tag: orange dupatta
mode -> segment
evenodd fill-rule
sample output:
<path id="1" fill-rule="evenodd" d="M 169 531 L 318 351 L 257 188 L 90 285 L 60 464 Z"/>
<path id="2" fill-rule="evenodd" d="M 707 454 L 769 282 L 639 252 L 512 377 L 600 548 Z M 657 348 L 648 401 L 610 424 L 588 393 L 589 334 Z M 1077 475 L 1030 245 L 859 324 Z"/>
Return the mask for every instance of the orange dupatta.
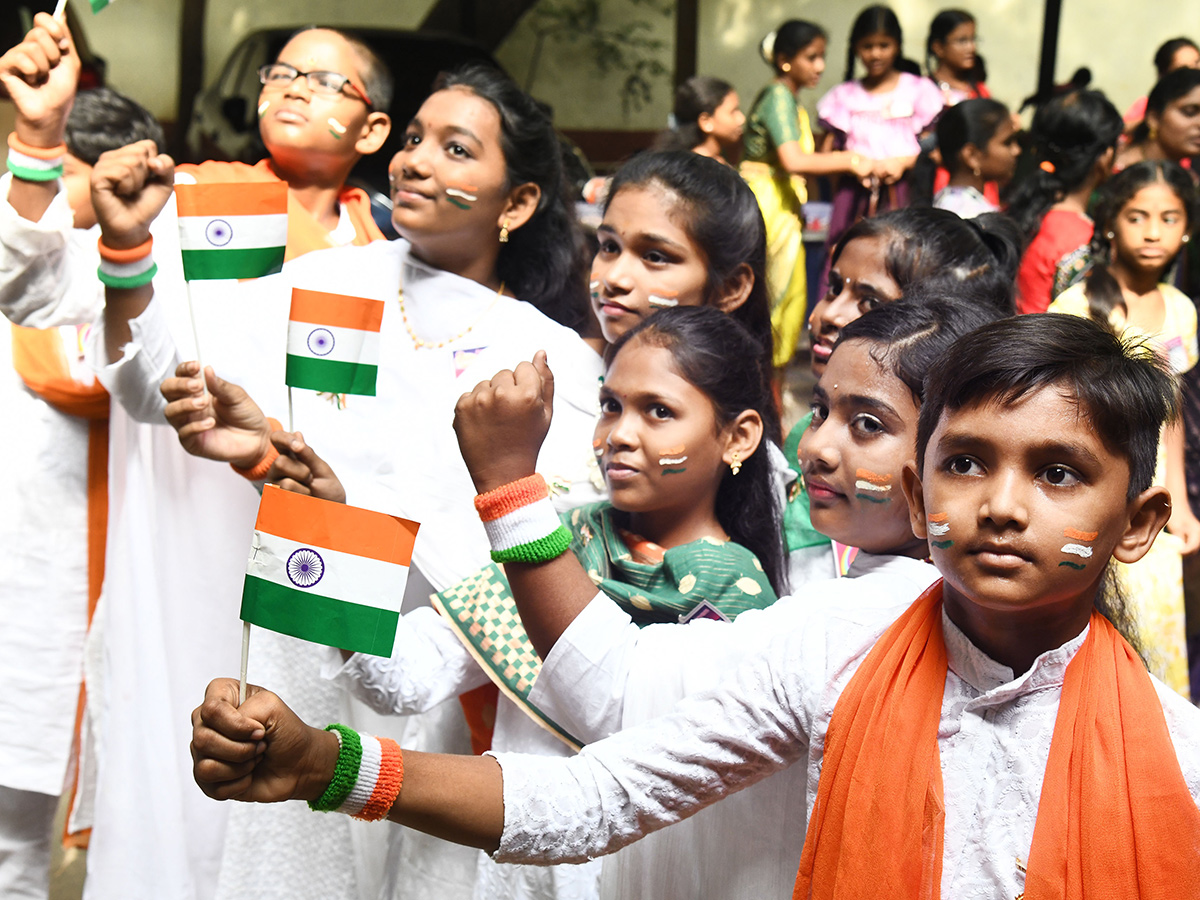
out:
<path id="1" fill-rule="evenodd" d="M 1200 814 L 1184 780 L 1156 691 L 1141 661 L 1107 619 L 1093 611 L 1087 639 L 1067 667 L 1036 820 L 1024 894 L 1025 900 L 1078 900 L 1113 897 L 1172 900 L 1200 882 Z M 809 823 L 793 898 L 841 899 L 879 897 L 936 900 L 940 897 L 944 809 L 937 737 L 947 666 L 941 618 L 942 581 L 932 586 L 882 635 L 839 698 L 828 729 L 817 799 Z"/>

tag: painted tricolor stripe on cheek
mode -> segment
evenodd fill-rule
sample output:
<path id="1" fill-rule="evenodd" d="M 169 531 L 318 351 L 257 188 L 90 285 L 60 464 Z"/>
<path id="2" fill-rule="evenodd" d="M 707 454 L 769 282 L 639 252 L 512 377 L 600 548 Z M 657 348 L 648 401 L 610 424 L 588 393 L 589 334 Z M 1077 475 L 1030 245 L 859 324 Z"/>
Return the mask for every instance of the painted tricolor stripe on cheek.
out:
<path id="1" fill-rule="evenodd" d="M 882 495 L 891 493 L 892 487 L 892 475 L 882 475 L 861 468 L 856 470 L 856 497 L 877 503 L 889 502 L 890 498 Z"/>
<path id="2" fill-rule="evenodd" d="M 1093 554 L 1093 548 L 1077 543 L 1068 543 L 1061 548 L 1061 552 L 1072 554 L 1088 560 Z"/>
<path id="3" fill-rule="evenodd" d="M 673 308 L 678 306 L 678 291 L 658 291 L 657 293 L 648 295 L 648 302 L 651 307 L 660 308 Z"/>
<path id="4" fill-rule="evenodd" d="M 1089 542 L 1094 541 L 1098 536 L 1098 532 L 1085 532 L 1070 528 L 1065 528 L 1063 536 L 1071 540 Z"/>

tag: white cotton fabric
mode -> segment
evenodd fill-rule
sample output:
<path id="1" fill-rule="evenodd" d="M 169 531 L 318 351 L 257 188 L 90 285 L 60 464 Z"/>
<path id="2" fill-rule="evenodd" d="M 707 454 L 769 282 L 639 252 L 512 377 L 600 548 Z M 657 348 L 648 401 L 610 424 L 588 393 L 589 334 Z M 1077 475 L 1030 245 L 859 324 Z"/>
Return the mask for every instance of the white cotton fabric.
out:
<path id="1" fill-rule="evenodd" d="M 763 650 L 776 636 L 803 625 L 839 588 L 834 580 L 794 582 L 795 596 L 782 598 L 766 609 L 745 611 L 731 623 L 700 619 L 684 625 L 658 624 L 639 629 L 606 595 L 599 594 L 570 625 L 547 656 L 529 700 L 574 735 L 589 743 L 671 711 L 681 698 L 715 688 L 746 659 Z M 670 829 L 654 834 L 604 860 L 601 897 L 654 897 L 658 900 L 689 900 L 696 897 L 788 897 L 799 864 L 800 844 L 790 836 L 804 831 L 806 775 L 801 767 L 796 767 Z M 939 576 L 935 567 L 916 559 L 859 554 L 848 575 L 860 579 L 855 595 L 916 596 Z"/>
<path id="2" fill-rule="evenodd" d="M 911 590 L 891 591 L 864 578 L 838 580 L 804 620 L 742 666 L 719 689 L 683 700 L 674 712 L 586 747 L 577 757 L 563 761 L 537 760 L 510 754 L 496 754 L 504 773 L 505 828 L 496 859 L 510 862 L 581 860 L 622 846 L 799 761 L 806 778 L 805 814 L 816 795 L 827 728 L 838 696 L 880 635 L 913 599 Z M 1027 859 L 1065 669 L 1087 632 L 1038 658 L 1029 671 L 1019 676 L 985 656 L 944 616 L 949 665 L 938 737 L 946 805 L 942 896 L 966 900 L 1016 896 L 1024 887 L 1016 860 Z M 1194 798 L 1200 798 L 1200 712 L 1161 683 L 1154 681 L 1186 782 Z M 796 828 L 778 836 L 781 843 L 793 842 L 797 861 L 804 838 L 802 810 L 795 811 Z M 704 887 L 694 897 L 715 899 L 732 896 Z"/>

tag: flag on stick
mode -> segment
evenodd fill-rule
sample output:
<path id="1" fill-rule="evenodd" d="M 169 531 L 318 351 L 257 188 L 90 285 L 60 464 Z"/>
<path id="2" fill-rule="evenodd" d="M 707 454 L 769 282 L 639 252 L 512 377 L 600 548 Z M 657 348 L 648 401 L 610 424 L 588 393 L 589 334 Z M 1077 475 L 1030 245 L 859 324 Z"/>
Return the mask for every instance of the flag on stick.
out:
<path id="1" fill-rule="evenodd" d="M 289 320 L 285 382 L 288 386 L 338 394 L 375 395 L 380 351 L 379 336 L 385 303 L 379 300 L 293 288 Z"/>
<path id="2" fill-rule="evenodd" d="M 177 184 L 175 188 L 185 280 L 234 279 L 256 278 L 280 271 L 284 260 L 287 237 L 287 184 L 281 183 L 264 183 Z"/>
<path id="3" fill-rule="evenodd" d="M 108 6 L 113 0 L 90 0 L 90 2 L 93 13 L 97 13 Z M 65 0 L 59 3 L 59 7 L 65 7 Z M 56 10 L 55 15 L 56 17 L 62 13 Z"/>
<path id="4" fill-rule="evenodd" d="M 247 566 L 241 609 L 242 620 L 308 641 L 384 657 L 391 655 L 418 523 L 401 518 L 302 495 L 269 485 L 264 488 Z"/>

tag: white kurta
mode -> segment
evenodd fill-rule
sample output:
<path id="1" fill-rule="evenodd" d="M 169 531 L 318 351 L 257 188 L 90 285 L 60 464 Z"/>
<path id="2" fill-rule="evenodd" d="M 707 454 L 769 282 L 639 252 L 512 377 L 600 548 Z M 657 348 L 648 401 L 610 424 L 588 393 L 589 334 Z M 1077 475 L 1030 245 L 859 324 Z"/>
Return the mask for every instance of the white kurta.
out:
<path id="1" fill-rule="evenodd" d="M 837 581 L 802 622 L 740 668 L 718 690 L 684 699 L 674 712 L 587 747 L 577 757 L 560 761 L 496 754 L 503 768 L 505 828 L 496 859 L 510 862 L 580 860 L 624 845 L 801 760 L 807 785 L 805 810 L 810 809 L 817 792 L 825 737 L 837 698 L 880 635 L 914 598 L 911 588 L 889 590 L 887 585 L 866 577 Z M 1066 666 L 1082 644 L 1087 632 L 1041 657 L 1020 677 L 987 657 L 943 615 L 949 664 L 938 736 L 946 805 L 942 896 L 966 899 L 1016 896 L 1024 887 L 1016 860 L 1028 858 L 1040 792 Z M 1194 798 L 1200 798 L 1200 712 L 1161 683 L 1154 681 L 1186 782 Z M 804 837 L 803 818 L 796 812 L 798 827 L 779 838 L 794 841 L 797 860 Z M 730 894 L 703 890 L 693 896 L 723 898 Z"/>
<path id="2" fill-rule="evenodd" d="M 582 503 L 595 497 L 586 485 L 599 359 L 577 336 L 526 305 L 410 259 L 405 241 L 311 253 L 288 264 L 280 275 L 245 283 L 210 283 L 192 287 L 203 360 L 225 378 L 244 385 L 266 411 L 287 423 L 287 392 L 282 379 L 291 286 L 386 300 L 376 397 L 349 396 L 344 409 L 310 391 L 293 391 L 294 425 L 341 477 L 350 503 L 412 518 L 423 524 L 414 551 L 415 568 L 438 589 L 453 583 L 485 564 L 489 545 L 470 501 L 474 493 L 451 427 L 454 402 L 477 382 L 544 349 L 558 370 L 555 420 L 539 461 L 543 473 L 564 478 Z M 237 672 L 238 597 L 258 497 L 253 487 L 220 465 L 188 457 L 165 426 L 132 426 L 133 434 L 162 434 L 175 471 L 151 472 L 131 459 L 129 475 L 145 486 L 145 501 L 166 500 L 167 529 L 146 519 L 131 524 L 143 543 L 187 555 L 159 571 L 144 558 L 126 563 L 134 578 L 158 577 L 158 589 L 132 584 L 126 596 L 154 604 L 159 597 L 190 595 L 216 632 L 160 665 L 175 674 L 193 657 L 205 668 L 176 699 L 161 697 L 180 733 L 178 746 L 162 750 L 179 768 L 173 792 L 189 804 L 198 798 L 202 815 L 217 807 L 191 784 L 186 743 L 189 710 L 198 702 L 208 677 Z M 208 879 L 220 869 L 219 897 L 357 897 L 366 885 L 356 885 L 353 857 L 363 855 L 354 837 L 364 827 L 341 816 L 296 815 L 293 809 L 245 806 L 233 811 L 224 841 L 211 814 L 212 858 L 192 858 L 190 870 Z M 134 342 L 120 362 L 101 370 L 119 397 L 143 419 L 162 414 L 157 385 L 182 358 L 195 357 L 184 301 L 160 295 L 134 324 Z M 251 679 L 271 687 L 313 720 L 342 720 L 388 734 L 387 726 L 369 728 L 349 705 L 348 694 L 318 679 L 319 650 L 257 629 L 251 645 Z M 109 834 L 124 834 L 125 846 L 110 857 L 138 855 L 123 865 L 155 869 L 158 876 L 189 869 L 160 867 L 139 848 L 168 840 L 183 851 L 194 847 L 194 831 L 126 816 Z M 149 638 L 137 634 L 143 616 L 133 616 L 110 629 L 111 661 L 124 646 L 130 653 L 113 666 L 113 697 L 148 676 L 134 650 Z M 138 724 L 128 723 L 106 746 L 106 769 L 114 775 L 117 757 L 132 766 L 145 758 L 148 736 Z M 441 350 L 415 350 L 401 320 L 397 293 L 403 267 L 406 308 L 413 328 L 428 341 L 446 340 L 473 324 L 469 334 Z M 196 888 L 148 888 L 145 897 L 211 897 L 211 880 Z M 444 872 L 432 872 L 426 896 L 448 897 Z M 417 897 L 425 873 L 414 873 L 410 884 Z M 396 720 L 390 734 L 410 739 Z M 376 828 L 366 833 L 378 841 L 389 832 Z M 179 643 L 188 641 L 186 632 L 174 632 Z"/>
<path id="3" fill-rule="evenodd" d="M 778 635 L 798 627 L 839 588 L 834 580 L 792 584 L 797 595 L 782 598 L 766 609 L 746 611 L 731 623 L 699 619 L 684 626 L 664 624 L 639 628 L 607 597 L 600 593 L 560 637 L 546 659 L 529 700 L 583 741 L 593 742 L 671 711 L 682 698 L 714 688 L 746 659 L 761 651 Z M 672 828 L 652 835 L 604 860 L 602 896 L 689 900 L 696 897 L 785 897 L 792 890 L 801 848 L 791 836 L 805 828 L 805 772 L 796 767 Z M 861 578 L 863 591 L 876 584 L 881 590 L 916 596 L 938 578 L 938 571 L 927 563 L 902 557 L 873 557 L 860 552 L 848 576 Z"/>

